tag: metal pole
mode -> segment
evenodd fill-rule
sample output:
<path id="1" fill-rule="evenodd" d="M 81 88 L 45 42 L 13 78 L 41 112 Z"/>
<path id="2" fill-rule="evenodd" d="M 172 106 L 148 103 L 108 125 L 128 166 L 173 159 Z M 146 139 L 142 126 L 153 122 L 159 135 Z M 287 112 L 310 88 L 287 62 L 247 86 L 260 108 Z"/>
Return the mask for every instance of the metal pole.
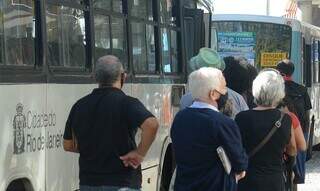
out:
<path id="1" fill-rule="evenodd" d="M 269 16 L 270 14 L 270 0 L 267 0 L 266 11 L 266 15 Z"/>

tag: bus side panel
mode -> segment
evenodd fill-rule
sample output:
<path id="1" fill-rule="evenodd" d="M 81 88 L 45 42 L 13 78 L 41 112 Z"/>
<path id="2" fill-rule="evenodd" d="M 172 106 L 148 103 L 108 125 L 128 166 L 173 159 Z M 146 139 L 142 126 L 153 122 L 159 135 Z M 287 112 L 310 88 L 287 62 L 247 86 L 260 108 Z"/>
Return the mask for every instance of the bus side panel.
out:
<path id="1" fill-rule="evenodd" d="M 165 125 L 161 122 L 164 116 L 163 113 L 165 107 L 170 108 L 170 92 L 164 91 L 165 87 L 171 85 L 155 84 L 133 84 L 132 89 L 132 96 L 137 98 L 145 105 L 148 110 L 152 112 L 155 117 L 159 120 L 160 125 L 156 139 L 152 145 L 142 165 L 142 169 L 150 168 L 151 167 L 158 166 L 160 162 L 162 148 L 164 141 L 169 134 L 169 125 Z M 157 177 L 150 177 L 156 173 L 148 171 L 143 171 L 143 175 L 142 190 L 156 190 L 157 182 Z M 136 138 L 137 144 L 140 140 L 140 132 L 138 132 Z M 167 109 L 170 115 L 171 111 Z M 151 180 L 151 182 L 147 180 Z"/>
<path id="2" fill-rule="evenodd" d="M 302 66 L 302 47 L 301 43 L 302 41 L 301 36 L 301 32 L 295 31 L 293 31 L 292 34 L 291 53 L 291 59 L 295 65 L 295 71 L 293 75 L 293 79 L 298 83 L 302 84 L 303 67 Z"/>
<path id="3" fill-rule="evenodd" d="M 320 143 L 320 99 L 319 101 L 320 93 L 320 84 L 318 83 L 314 83 L 310 89 L 310 95 L 312 106 L 311 112 L 310 113 L 310 117 L 311 125 L 314 125 L 313 137 L 313 141 L 312 145 L 316 145 Z M 314 124 L 311 123 L 313 122 Z"/>
<path id="4" fill-rule="evenodd" d="M 48 109 L 48 113 L 54 113 L 56 116 L 56 123 L 55 127 L 48 130 L 47 135 L 52 141 L 51 148 L 47 150 L 46 171 L 46 191 L 65 191 L 74 190 L 79 188 L 79 179 L 78 154 L 65 152 L 63 149 L 63 135 L 66 121 L 72 106 L 78 100 L 83 97 L 92 92 L 93 89 L 97 87 L 97 85 L 73 84 L 48 84 L 48 95 L 47 99 Z M 123 89 L 127 93 L 131 93 L 131 88 L 129 84 L 126 84 Z"/>
<path id="5" fill-rule="evenodd" d="M 0 85 L 0 98 L 3 102 L 0 108 L 0 126 L 1 130 L 0 139 L 0 163 L 1 167 L 0 174 L 0 191 L 5 190 L 8 185 L 14 180 L 22 178 L 25 178 L 29 180 L 36 191 L 44 191 L 45 183 L 45 167 L 45 150 L 47 143 L 45 135 L 46 128 L 53 122 L 46 118 L 46 103 L 45 99 L 46 95 L 46 90 L 45 85 L 37 84 L 33 85 Z"/>
<path id="6" fill-rule="evenodd" d="M 77 189 L 79 184 L 78 175 L 78 154 L 63 151 L 63 135 L 66 121 L 72 106 L 77 100 L 84 96 L 88 94 L 92 91 L 93 87 L 92 85 L 87 85 L 79 84 L 81 85 L 67 84 L 48 84 L 48 95 L 47 100 L 48 108 L 47 113 L 53 113 L 56 117 L 56 123 L 54 127 L 47 130 L 48 139 L 52 140 L 50 146 L 47 150 L 46 171 L 46 191 L 56 191 L 61 190 L 69 191 Z"/>

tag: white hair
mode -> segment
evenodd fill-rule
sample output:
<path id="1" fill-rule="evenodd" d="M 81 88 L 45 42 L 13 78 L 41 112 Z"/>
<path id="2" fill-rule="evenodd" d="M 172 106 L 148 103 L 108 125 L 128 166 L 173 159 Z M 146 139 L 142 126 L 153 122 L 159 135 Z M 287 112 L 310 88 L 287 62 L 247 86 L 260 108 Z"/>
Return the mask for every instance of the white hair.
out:
<path id="1" fill-rule="evenodd" d="M 272 107 L 276 107 L 279 103 L 285 96 L 285 87 L 283 78 L 277 70 L 267 69 L 269 70 L 264 70 L 258 74 L 258 75 L 253 82 L 252 91 L 254 98 L 254 100 L 257 105 L 269 107 L 272 106 Z"/>
<path id="2" fill-rule="evenodd" d="M 189 91 L 191 92 L 193 99 L 206 99 L 209 97 L 209 93 L 211 90 L 215 90 L 221 85 L 222 81 L 224 78 L 222 72 L 218 69 L 210 67 L 204 67 L 192 72 L 189 76 Z"/>

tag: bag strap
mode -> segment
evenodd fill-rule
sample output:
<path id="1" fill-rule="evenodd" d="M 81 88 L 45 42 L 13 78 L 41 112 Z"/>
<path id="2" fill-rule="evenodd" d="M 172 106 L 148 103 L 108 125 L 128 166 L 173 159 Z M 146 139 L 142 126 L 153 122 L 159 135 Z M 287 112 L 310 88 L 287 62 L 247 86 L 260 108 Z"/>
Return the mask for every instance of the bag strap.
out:
<path id="1" fill-rule="evenodd" d="M 248 158 L 250 158 L 256 154 L 270 139 L 273 135 L 281 126 L 282 120 L 285 114 L 284 112 L 280 111 L 281 113 L 281 115 L 279 119 L 275 122 L 273 127 L 263 140 L 250 152 L 248 156 L 250 157 Z"/>

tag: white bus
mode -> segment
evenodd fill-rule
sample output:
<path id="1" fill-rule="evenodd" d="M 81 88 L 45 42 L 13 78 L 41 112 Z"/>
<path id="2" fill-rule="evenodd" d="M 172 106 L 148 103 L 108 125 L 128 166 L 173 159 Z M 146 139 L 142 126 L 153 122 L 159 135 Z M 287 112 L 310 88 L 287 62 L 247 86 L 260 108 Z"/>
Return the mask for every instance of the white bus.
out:
<path id="1" fill-rule="evenodd" d="M 245 56 L 256 68 L 261 69 L 265 67 L 274 67 L 276 63 L 284 57 L 290 58 L 295 65 L 294 80 L 299 83 L 303 84 L 308 88 L 313 108 L 310 115 L 310 130 L 308 142 L 308 154 L 312 153 L 312 146 L 320 144 L 320 107 L 319 103 L 320 91 L 320 69 L 319 64 L 320 54 L 320 28 L 292 19 L 288 19 L 280 17 L 245 15 L 213 15 L 211 27 L 211 39 L 210 46 L 215 49 L 224 56 L 231 55 Z"/>
<path id="2" fill-rule="evenodd" d="M 202 35 L 205 28 L 209 29 L 208 18 L 190 1 L 187 7 L 179 0 L 1 0 L 0 5 L 0 145 L 0 191 L 72 191 L 78 189 L 78 155 L 63 151 L 63 135 L 66 119 L 72 105 L 80 98 L 89 93 L 96 87 L 92 74 L 96 59 L 102 55 L 111 54 L 118 56 L 124 65 L 128 76 L 124 89 L 127 94 L 139 98 L 159 120 L 161 125 L 157 138 L 143 164 L 143 191 L 167 190 L 175 164 L 171 148 L 169 133 L 171 122 L 178 109 L 180 98 L 183 93 L 186 80 L 186 61 L 197 53 L 198 49 L 208 42 L 209 36 Z M 205 6 L 207 2 L 199 2 Z"/>

